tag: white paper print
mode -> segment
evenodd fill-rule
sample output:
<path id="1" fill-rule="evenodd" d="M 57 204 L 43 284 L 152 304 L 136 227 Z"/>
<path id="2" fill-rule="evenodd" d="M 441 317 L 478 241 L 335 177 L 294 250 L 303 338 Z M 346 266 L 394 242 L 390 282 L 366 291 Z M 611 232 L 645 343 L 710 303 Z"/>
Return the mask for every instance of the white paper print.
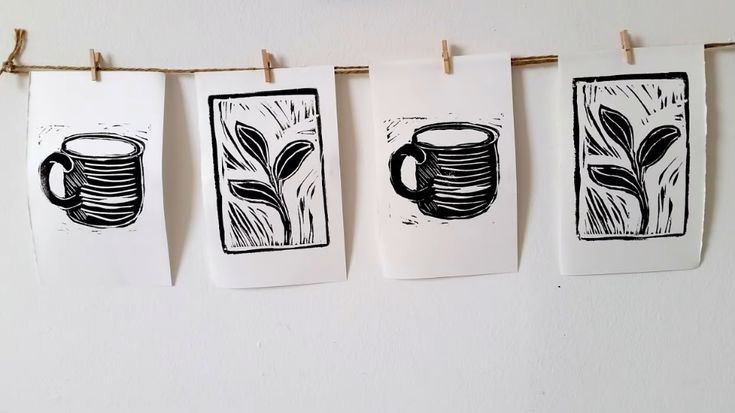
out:
<path id="1" fill-rule="evenodd" d="M 388 63 L 371 66 L 378 165 L 377 170 L 379 201 L 379 243 L 385 276 L 389 278 L 420 278 L 512 272 L 517 269 L 517 229 L 515 160 L 510 61 L 507 55 L 455 57 L 452 75 L 446 75 L 435 60 Z"/>
<path id="2" fill-rule="evenodd" d="M 29 200 L 38 269 L 43 282 L 56 283 L 171 285 L 162 196 L 161 163 L 164 90 L 165 82 L 162 74 L 109 73 L 98 83 L 81 73 L 35 72 L 31 74 L 28 139 L 28 168 Z"/>
<path id="3" fill-rule="evenodd" d="M 197 79 L 203 149 L 202 177 L 205 190 L 205 209 L 208 221 L 208 246 L 214 282 L 219 286 L 235 288 L 301 284 L 345 279 L 345 273 L 334 80 L 333 68 L 325 67 L 305 69 L 279 69 L 275 84 L 264 84 L 261 72 L 197 74 Z"/>
<path id="4" fill-rule="evenodd" d="M 561 56 L 560 65 L 565 104 L 562 108 L 571 108 L 571 122 L 564 123 L 563 137 L 567 144 L 563 145 L 561 257 L 562 272 L 570 274 L 648 271 L 692 268 L 698 266 L 701 248 L 703 221 L 705 144 L 705 115 L 703 57 L 702 47 L 636 49 L 636 65 L 621 64 L 619 53 L 610 52 L 584 56 Z"/>

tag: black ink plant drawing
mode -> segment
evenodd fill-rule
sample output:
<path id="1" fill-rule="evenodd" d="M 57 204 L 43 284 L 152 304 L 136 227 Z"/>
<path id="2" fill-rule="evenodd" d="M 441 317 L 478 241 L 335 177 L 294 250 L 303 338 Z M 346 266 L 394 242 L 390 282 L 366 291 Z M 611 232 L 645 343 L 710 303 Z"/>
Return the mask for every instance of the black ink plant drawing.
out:
<path id="1" fill-rule="evenodd" d="M 628 120 L 623 114 L 600 104 L 599 116 L 603 129 L 611 140 L 620 145 L 630 164 L 630 168 L 614 165 L 588 165 L 588 172 L 593 182 L 604 187 L 629 193 L 635 197 L 639 204 L 641 215 L 640 227 L 638 233 L 642 235 L 648 233 L 649 217 L 649 203 L 644 176 L 647 170 L 661 159 L 674 142 L 681 137 L 681 132 L 677 127 L 670 125 L 664 125 L 654 128 L 644 139 L 637 150 L 633 147 L 633 129 Z"/>
<path id="2" fill-rule="evenodd" d="M 143 140 L 111 133 L 98 132 L 73 135 L 64 139 L 60 151 L 52 153 L 41 162 L 39 169 L 41 189 L 51 203 L 66 211 L 67 216 L 74 222 L 83 226 L 95 228 L 123 228 L 135 222 L 143 207 L 144 186 L 142 157 L 144 149 Z M 51 170 L 56 163 L 64 168 L 63 183 L 65 193 L 63 197 L 56 195 L 51 187 L 50 178 Z"/>
<path id="3" fill-rule="evenodd" d="M 258 164 L 268 176 L 267 182 L 249 179 L 233 179 L 228 182 L 230 191 L 238 198 L 243 200 L 270 206 L 278 211 L 284 230 L 284 237 L 286 245 L 292 243 L 292 224 L 283 194 L 283 185 L 285 181 L 295 174 L 309 154 L 314 150 L 314 146 L 311 142 L 304 140 L 292 141 L 282 149 L 275 159 L 273 165 L 270 164 L 267 141 L 260 131 L 236 121 L 235 126 L 236 140 L 245 153 L 257 160 Z"/>
<path id="4" fill-rule="evenodd" d="M 688 156 L 687 133 L 688 115 L 686 79 L 685 74 L 666 74 L 662 75 L 631 75 L 602 78 L 576 79 L 575 84 L 575 139 L 577 150 L 577 165 L 575 179 L 577 198 L 577 231 L 580 239 L 641 239 L 653 237 L 683 235 L 687 214 L 687 176 Z"/>
<path id="5" fill-rule="evenodd" d="M 447 220 L 472 218 L 486 212 L 496 198 L 499 180 L 499 159 L 497 145 L 499 134 L 499 127 L 466 122 L 442 122 L 427 124 L 414 130 L 410 142 L 402 146 L 392 154 L 389 161 L 390 179 L 393 188 L 398 195 L 417 204 L 419 211 L 426 216 Z M 403 182 L 402 167 L 405 160 L 409 157 L 415 159 L 415 189 L 410 188 Z M 402 119 L 386 121 L 390 142 L 391 128 Z M 404 220 L 405 225 L 414 225 L 416 220 Z"/>
<path id="6" fill-rule="evenodd" d="M 321 132 L 318 108 L 318 96 L 315 89 L 297 89 L 247 94 L 210 96 L 209 100 L 220 234 L 223 250 L 227 253 L 237 253 L 325 246 L 329 242 Z"/>

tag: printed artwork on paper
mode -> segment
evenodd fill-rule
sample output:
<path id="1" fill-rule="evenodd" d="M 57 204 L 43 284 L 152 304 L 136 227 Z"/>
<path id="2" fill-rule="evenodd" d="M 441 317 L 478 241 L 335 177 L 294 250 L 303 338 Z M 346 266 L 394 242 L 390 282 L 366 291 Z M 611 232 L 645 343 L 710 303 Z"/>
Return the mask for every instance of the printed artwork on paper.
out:
<path id="1" fill-rule="evenodd" d="M 688 78 L 686 73 L 655 73 L 598 77 L 576 78 L 573 83 L 574 115 L 574 131 L 576 162 L 575 173 L 577 236 L 582 240 L 623 239 L 629 240 L 681 236 L 685 234 L 688 215 L 689 148 L 688 139 L 689 120 L 688 97 Z"/>
<path id="2" fill-rule="evenodd" d="M 41 189 L 49 202 L 64 211 L 70 221 L 81 227 L 103 229 L 127 227 L 136 221 L 143 208 L 144 202 L 144 179 L 143 156 L 149 128 L 133 128 L 125 135 L 113 132 L 107 126 L 100 125 L 88 132 L 70 134 L 64 137 L 58 150 L 47 155 L 41 162 L 38 168 Z M 37 138 L 38 145 L 48 133 L 59 134 L 67 127 L 60 125 L 49 125 L 42 128 Z M 61 172 L 63 190 L 59 192 L 52 188 L 51 176 L 56 164 Z M 116 125 L 113 130 L 124 125 Z"/>
<path id="3" fill-rule="evenodd" d="M 430 118 L 425 116 L 392 117 L 383 121 L 387 144 L 393 148 L 388 163 L 390 182 L 395 193 L 404 201 L 416 205 L 406 213 L 400 213 L 402 224 L 411 225 L 433 222 L 441 224 L 451 220 L 466 220 L 482 215 L 490 209 L 498 194 L 500 162 L 497 143 L 502 131 L 501 116 L 490 121 L 478 122 L 460 121 Z"/>
<path id="4" fill-rule="evenodd" d="M 220 236 L 223 251 L 230 254 L 327 246 L 329 243 L 329 231 L 324 174 L 324 161 L 317 89 L 291 89 L 248 94 L 216 95 L 209 97 L 209 103 Z"/>

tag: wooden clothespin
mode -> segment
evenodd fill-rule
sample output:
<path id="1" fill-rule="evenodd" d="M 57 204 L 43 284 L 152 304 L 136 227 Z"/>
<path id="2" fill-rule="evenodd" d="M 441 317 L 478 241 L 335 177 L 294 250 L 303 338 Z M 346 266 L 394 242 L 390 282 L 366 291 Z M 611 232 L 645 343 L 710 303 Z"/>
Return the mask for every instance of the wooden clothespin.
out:
<path id="1" fill-rule="evenodd" d="M 627 64 L 633 64 L 634 62 L 633 48 L 628 31 L 623 29 L 620 33 L 621 46 L 624 51 L 625 60 Z"/>
<path id="2" fill-rule="evenodd" d="M 264 73 L 265 81 L 268 83 L 272 83 L 272 66 L 270 56 L 271 56 L 267 49 L 262 49 L 261 52 L 262 61 Z"/>
<path id="3" fill-rule="evenodd" d="M 446 74 L 450 74 L 451 72 L 451 66 L 449 50 L 447 40 L 442 40 L 442 56 L 444 73 Z"/>
<path id="4" fill-rule="evenodd" d="M 100 60 L 101 62 L 101 53 L 97 52 L 93 49 L 89 49 L 89 53 L 91 72 L 91 78 L 94 82 L 99 80 L 99 73 L 98 75 Z"/>

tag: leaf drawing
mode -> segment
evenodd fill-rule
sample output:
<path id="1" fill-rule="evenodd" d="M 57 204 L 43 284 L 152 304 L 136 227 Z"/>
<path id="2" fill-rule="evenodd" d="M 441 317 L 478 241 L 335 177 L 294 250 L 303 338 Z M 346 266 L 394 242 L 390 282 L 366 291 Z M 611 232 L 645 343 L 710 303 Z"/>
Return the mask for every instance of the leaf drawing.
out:
<path id="1" fill-rule="evenodd" d="M 250 126 L 237 121 L 235 123 L 235 130 L 238 144 L 244 149 L 246 153 L 252 157 L 267 171 L 269 164 L 268 145 L 266 139 L 260 131 Z"/>
<path id="2" fill-rule="evenodd" d="M 675 141 L 681 136 L 681 131 L 673 125 L 662 125 L 653 129 L 640 144 L 634 156 L 633 147 L 633 130 L 629 121 L 625 115 L 604 105 L 600 105 L 599 113 L 602 125 L 609 138 L 625 149 L 630 161 L 631 169 L 615 165 L 589 165 L 588 170 L 589 176 L 594 183 L 609 189 L 622 191 L 635 196 L 639 204 L 641 215 L 641 221 L 638 233 L 645 235 L 648 231 L 650 210 L 648 197 L 645 184 L 645 172 L 662 158 Z"/>
<path id="3" fill-rule="evenodd" d="M 229 183 L 230 191 L 238 198 L 250 202 L 264 204 L 277 209 L 279 208 L 279 201 L 278 196 L 270 185 L 256 180 L 230 180 Z"/>
<path id="4" fill-rule="evenodd" d="M 609 137 L 612 140 L 622 147 L 628 154 L 632 154 L 633 138 L 633 130 L 631 125 L 627 118 L 621 113 L 604 105 L 600 105 L 599 114 L 602 127 Z"/>
<path id="5" fill-rule="evenodd" d="M 269 180 L 267 183 L 255 180 L 229 180 L 230 191 L 238 198 L 250 202 L 264 204 L 276 209 L 281 219 L 284 230 L 284 243 L 288 245 L 292 242 L 292 223 L 283 193 L 283 182 L 295 174 L 304 162 L 308 155 L 314 150 L 314 146 L 311 142 L 303 140 L 293 141 L 286 145 L 276 158 L 274 165 L 270 166 L 267 141 L 260 131 L 242 123 L 236 121 L 235 126 L 238 142 L 245 151 L 249 155 L 261 164 Z"/>
<path id="6" fill-rule="evenodd" d="M 248 93 L 213 95 L 208 99 L 213 151 L 215 185 L 220 238 L 222 249 L 227 255 L 263 251 L 277 251 L 328 246 L 330 241 L 325 170 L 324 148 L 318 90 L 314 88 L 259 91 Z"/>
<path id="7" fill-rule="evenodd" d="M 685 72 L 660 72 L 656 73 L 631 73 L 596 76 L 574 77 L 572 99 L 574 114 L 573 129 L 575 152 L 576 235 L 581 240 L 641 240 L 653 238 L 683 236 L 688 229 L 690 186 L 689 182 L 691 149 L 689 143 L 690 120 L 689 75 Z"/>
<path id="8" fill-rule="evenodd" d="M 298 140 L 290 143 L 279 153 L 275 160 L 274 167 L 274 172 L 275 176 L 279 181 L 283 181 L 294 175 L 303 163 L 307 156 L 314 150 L 314 146 L 310 141 Z"/>
<path id="9" fill-rule="evenodd" d="M 601 186 L 615 190 L 620 190 L 640 198 L 640 186 L 634 174 L 627 169 L 619 166 L 611 165 L 591 165 L 589 168 L 589 174 L 592 181 Z"/>
<path id="10" fill-rule="evenodd" d="M 637 161 L 643 172 L 661 159 L 669 148 L 681 135 L 680 130 L 676 127 L 669 125 L 664 125 L 656 128 L 651 131 L 642 142 L 638 150 L 637 157 Z"/>

